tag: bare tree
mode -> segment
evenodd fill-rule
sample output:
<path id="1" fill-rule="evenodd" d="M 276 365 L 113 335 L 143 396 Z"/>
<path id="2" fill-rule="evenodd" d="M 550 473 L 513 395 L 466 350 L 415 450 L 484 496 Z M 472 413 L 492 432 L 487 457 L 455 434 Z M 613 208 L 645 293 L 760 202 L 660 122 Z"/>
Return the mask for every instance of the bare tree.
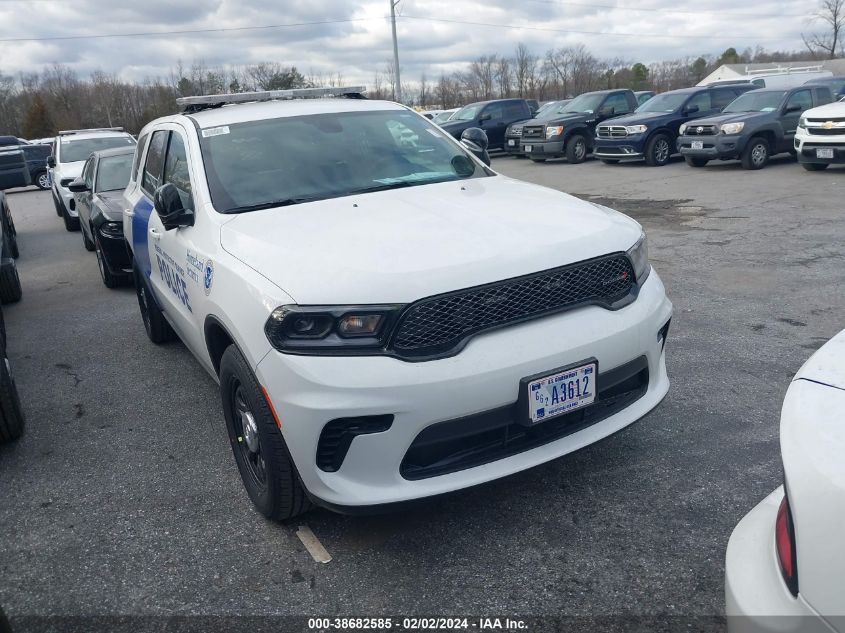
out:
<path id="1" fill-rule="evenodd" d="M 823 53 L 828 59 L 835 59 L 842 48 L 841 40 L 843 27 L 845 27 L 845 0 L 821 0 L 820 7 L 811 21 L 824 23 L 827 29 L 826 33 L 802 34 L 802 38 L 807 48 L 814 56 L 819 52 Z"/>

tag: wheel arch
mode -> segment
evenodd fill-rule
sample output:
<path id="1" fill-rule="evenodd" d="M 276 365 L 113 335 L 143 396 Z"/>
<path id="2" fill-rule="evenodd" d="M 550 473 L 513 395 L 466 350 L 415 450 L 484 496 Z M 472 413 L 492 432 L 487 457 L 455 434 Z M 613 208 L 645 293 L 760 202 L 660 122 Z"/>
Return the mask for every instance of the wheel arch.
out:
<path id="1" fill-rule="evenodd" d="M 225 351 L 229 346 L 234 344 L 243 354 L 243 350 L 229 330 L 218 317 L 210 314 L 206 316 L 203 329 L 207 352 L 213 368 L 216 375 L 219 375 L 221 359 Z M 243 358 L 248 358 L 245 354 Z"/>

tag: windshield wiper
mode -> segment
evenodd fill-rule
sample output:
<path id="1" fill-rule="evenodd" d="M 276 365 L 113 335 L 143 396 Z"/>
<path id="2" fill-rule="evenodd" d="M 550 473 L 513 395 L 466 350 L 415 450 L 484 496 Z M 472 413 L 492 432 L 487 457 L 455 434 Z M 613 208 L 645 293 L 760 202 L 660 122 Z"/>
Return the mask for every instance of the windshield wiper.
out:
<path id="1" fill-rule="evenodd" d="M 402 181 L 373 186 L 350 190 L 338 195 L 349 195 L 374 192 L 403 188 L 412 186 L 414 184 L 423 184 L 430 181 L 420 180 L 422 181 Z"/>
<path id="2" fill-rule="evenodd" d="M 228 209 L 223 213 L 230 214 L 234 214 L 267 209 L 271 208 L 289 206 L 302 203 L 325 199 L 322 197 L 293 197 L 291 198 L 281 199 L 257 204 L 240 206 Z"/>

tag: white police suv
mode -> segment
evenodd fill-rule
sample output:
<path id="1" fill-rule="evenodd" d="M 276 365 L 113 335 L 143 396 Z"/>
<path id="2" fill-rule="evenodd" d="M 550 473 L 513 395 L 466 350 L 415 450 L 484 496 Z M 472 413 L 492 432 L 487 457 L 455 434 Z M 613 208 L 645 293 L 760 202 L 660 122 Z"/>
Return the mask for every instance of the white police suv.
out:
<path id="1" fill-rule="evenodd" d="M 81 175 L 86 160 L 94 151 L 135 145 L 135 138 L 119 128 L 106 128 L 60 131 L 55 139 L 53 154 L 47 159 L 52 183 L 51 187 L 56 214 L 63 219 L 67 231 L 76 231 L 80 229 L 79 218 L 73 193 L 67 188 L 70 183 Z"/>
<path id="2" fill-rule="evenodd" d="M 282 520 L 306 510 L 312 502 L 345 511 L 421 498 L 471 486 L 532 467 L 598 441 L 641 418 L 659 403 L 669 388 L 663 350 L 672 311 L 662 283 L 649 264 L 645 237 L 639 224 L 615 211 L 495 173 L 427 119 L 399 104 L 355 98 L 293 99 L 325 93 L 360 98 L 360 88 L 255 93 L 182 99 L 185 113 L 153 121 L 141 131 L 126 199 L 124 231 L 132 251 L 140 310 L 149 339 L 159 344 L 177 334 L 220 385 L 225 419 L 234 455 L 249 496 L 263 515 Z"/>

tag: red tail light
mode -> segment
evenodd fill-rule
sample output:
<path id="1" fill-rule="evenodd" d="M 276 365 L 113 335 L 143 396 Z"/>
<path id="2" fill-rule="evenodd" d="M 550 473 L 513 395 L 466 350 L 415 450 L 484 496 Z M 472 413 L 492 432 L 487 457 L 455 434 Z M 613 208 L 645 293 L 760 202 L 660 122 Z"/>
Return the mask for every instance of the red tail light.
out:
<path id="1" fill-rule="evenodd" d="M 776 549 L 783 579 L 793 596 L 797 596 L 798 592 L 797 563 L 793 522 L 790 507 L 785 493 L 777 514 L 775 530 L 775 537 Z"/>

